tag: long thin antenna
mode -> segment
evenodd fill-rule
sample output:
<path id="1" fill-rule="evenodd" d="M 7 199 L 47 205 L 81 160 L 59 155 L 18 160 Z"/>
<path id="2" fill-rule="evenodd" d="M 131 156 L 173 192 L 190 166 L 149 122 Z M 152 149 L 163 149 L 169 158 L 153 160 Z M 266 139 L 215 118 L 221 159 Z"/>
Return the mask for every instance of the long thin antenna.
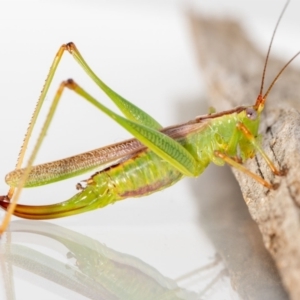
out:
<path id="1" fill-rule="evenodd" d="M 266 99 L 269 93 L 277 80 L 283 72 L 287 67 L 300 53 L 300 51 L 298 51 L 284 66 L 277 75 L 272 82 L 266 92 L 263 97 L 263 99 Z"/>
<path id="2" fill-rule="evenodd" d="M 286 9 L 289 4 L 290 0 L 287 0 L 287 1 L 278 19 L 274 30 L 272 36 L 268 49 L 264 66 L 262 76 L 261 86 L 259 95 L 262 95 L 263 91 L 265 78 L 266 70 L 268 62 L 271 49 L 276 32 L 280 22 Z M 280 75 L 282 73 L 280 72 L 278 75 Z M 284 70 L 286 66 L 285 66 L 282 71 Z M 272 87 L 274 83 L 275 82 L 273 82 Z M 277 79 L 278 76 L 275 78 Z M 268 92 L 270 89 L 269 87 Z"/>

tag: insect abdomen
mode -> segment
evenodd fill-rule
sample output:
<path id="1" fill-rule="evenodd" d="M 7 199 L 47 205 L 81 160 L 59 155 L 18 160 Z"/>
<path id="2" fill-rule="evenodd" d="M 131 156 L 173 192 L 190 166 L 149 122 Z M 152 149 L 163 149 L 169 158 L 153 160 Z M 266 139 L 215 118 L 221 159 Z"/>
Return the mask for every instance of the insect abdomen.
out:
<path id="1" fill-rule="evenodd" d="M 103 185 L 103 179 L 107 180 L 107 185 L 115 195 L 116 201 L 130 197 L 138 197 L 146 195 L 165 188 L 175 183 L 184 176 L 167 162 L 160 158 L 150 150 L 141 152 L 135 156 L 118 165 L 101 172 L 92 178 L 96 185 Z"/>

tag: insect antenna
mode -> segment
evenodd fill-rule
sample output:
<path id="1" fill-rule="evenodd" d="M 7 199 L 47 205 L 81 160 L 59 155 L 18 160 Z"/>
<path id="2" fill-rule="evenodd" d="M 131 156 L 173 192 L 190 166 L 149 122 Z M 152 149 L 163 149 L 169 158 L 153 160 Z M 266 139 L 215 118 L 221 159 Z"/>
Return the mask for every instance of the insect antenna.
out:
<path id="1" fill-rule="evenodd" d="M 276 33 L 281 20 L 284 14 L 286 9 L 289 4 L 290 0 L 288 0 L 285 5 L 278 19 L 270 41 L 267 53 L 263 70 L 261 85 L 259 95 L 262 95 L 263 91 L 265 78 L 266 70 L 268 62 L 271 49 L 274 39 Z"/>
<path id="2" fill-rule="evenodd" d="M 283 72 L 287 67 L 300 53 L 300 51 L 298 51 L 284 66 L 279 72 L 274 79 L 267 90 L 263 97 L 264 101 L 266 99 L 268 95 L 278 78 L 280 77 Z"/>
<path id="3" fill-rule="evenodd" d="M 276 33 L 279 25 L 287 7 L 288 7 L 290 0 L 287 0 L 287 1 L 278 19 L 274 29 L 268 49 L 267 53 L 263 70 L 261 84 L 260 91 L 255 104 L 254 107 L 255 109 L 260 111 L 263 109 L 265 101 L 268 95 L 276 82 L 283 72 L 287 67 L 300 53 L 300 51 L 295 54 L 284 66 L 279 72 L 272 82 L 264 95 L 263 94 L 264 85 L 267 66 L 270 54 L 271 49 L 274 39 Z"/>

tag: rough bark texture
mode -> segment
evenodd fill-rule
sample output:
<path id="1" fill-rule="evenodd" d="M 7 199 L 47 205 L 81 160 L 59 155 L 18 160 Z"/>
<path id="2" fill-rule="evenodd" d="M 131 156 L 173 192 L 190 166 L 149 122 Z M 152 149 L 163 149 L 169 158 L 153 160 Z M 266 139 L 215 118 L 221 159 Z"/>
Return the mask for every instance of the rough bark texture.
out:
<path id="1" fill-rule="evenodd" d="M 243 173 L 233 170 L 241 188 L 243 196 L 252 217 L 257 223 L 262 234 L 265 246 L 275 261 L 280 274 L 291 299 L 300 299 L 300 179 L 300 115 L 298 111 L 300 107 L 300 72 L 290 65 L 276 84 L 268 99 L 261 121 L 260 132 L 262 136 L 262 144 L 265 151 L 278 167 L 287 169 L 287 175 L 282 177 L 275 177 L 259 154 L 245 163 L 246 167 L 270 182 L 280 184 L 277 190 L 268 190 Z M 240 27 L 232 21 L 205 19 L 198 17 L 190 16 L 198 57 L 206 82 L 210 103 L 219 111 L 228 109 L 243 104 L 253 105 L 259 92 L 263 63 L 264 65 L 265 54 L 260 54 L 251 43 L 247 40 L 246 35 Z M 267 71 L 266 87 L 286 62 L 270 59 Z"/>

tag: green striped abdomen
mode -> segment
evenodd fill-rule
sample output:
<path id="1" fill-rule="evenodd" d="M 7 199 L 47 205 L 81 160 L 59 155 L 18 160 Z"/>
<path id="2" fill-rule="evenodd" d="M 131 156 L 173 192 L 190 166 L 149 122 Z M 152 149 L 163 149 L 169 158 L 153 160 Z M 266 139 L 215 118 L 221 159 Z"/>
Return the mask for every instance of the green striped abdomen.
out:
<path id="1" fill-rule="evenodd" d="M 120 200 L 132 197 L 139 197 L 144 196 L 171 186 L 184 177 L 184 175 L 169 163 L 159 157 L 150 150 L 145 150 L 117 165 L 110 167 L 95 174 L 86 180 L 87 186 L 81 191 L 68 200 L 52 206 L 51 208 L 47 207 L 47 211 L 54 211 L 49 218 L 53 218 L 76 214 L 88 211 L 106 206 Z M 189 149 L 190 143 L 195 139 L 189 139 L 189 142 L 185 139 L 182 144 Z M 202 163 L 202 171 L 208 165 L 207 157 Z M 47 217 L 42 216 L 43 220 Z"/>
<path id="2" fill-rule="evenodd" d="M 160 158 L 150 150 L 146 150 L 118 165 L 105 170 L 93 176 L 92 181 L 88 181 L 97 189 L 106 186 L 106 193 L 114 196 L 109 200 L 112 202 L 130 197 L 138 197 L 146 195 L 165 188 L 175 183 L 184 176 L 167 162 Z"/>

